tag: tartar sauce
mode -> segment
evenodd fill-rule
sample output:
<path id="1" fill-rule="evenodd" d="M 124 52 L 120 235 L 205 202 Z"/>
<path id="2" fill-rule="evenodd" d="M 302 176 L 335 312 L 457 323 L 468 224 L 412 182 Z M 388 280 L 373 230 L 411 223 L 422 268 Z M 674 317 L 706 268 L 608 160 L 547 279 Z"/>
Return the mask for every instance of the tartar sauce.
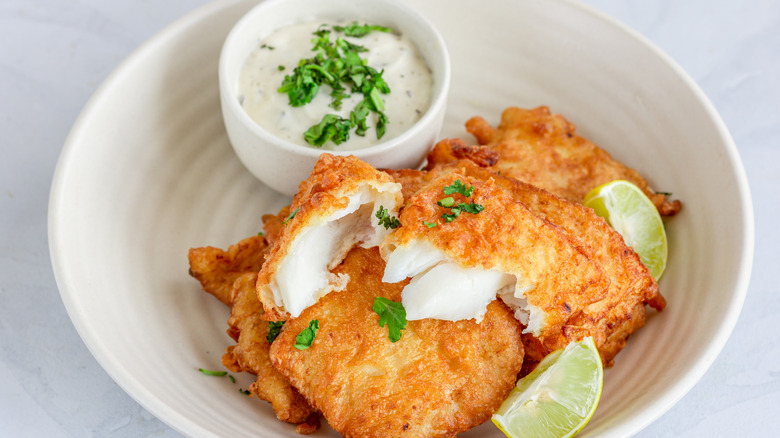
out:
<path id="1" fill-rule="evenodd" d="M 335 114 L 348 119 L 354 107 L 364 99 L 360 92 L 343 99 L 340 110 L 332 109 L 331 87 L 323 85 L 314 99 L 308 104 L 298 107 L 289 106 L 288 94 L 277 92 L 286 75 L 292 74 L 301 59 L 313 57 L 316 52 L 312 51 L 314 34 L 324 23 L 319 21 L 290 25 L 279 29 L 263 40 L 247 59 L 240 74 L 239 91 L 239 101 L 246 112 L 255 122 L 277 137 L 305 146 L 311 146 L 304 140 L 304 132 L 321 121 L 326 114 Z M 414 43 L 401 35 L 376 31 L 360 38 L 345 37 L 343 33 L 333 34 L 331 38 L 340 37 L 351 43 L 363 46 L 369 51 L 360 53 L 360 57 L 367 60 L 367 65 L 379 71 L 385 70 L 382 76 L 390 89 L 390 93 L 381 95 L 385 102 L 384 113 L 387 117 L 388 122 L 385 134 L 378 140 L 375 128 L 378 115 L 373 112 L 368 116 L 367 123 L 368 129 L 363 137 L 352 131 L 347 141 L 337 145 L 330 141 L 323 145 L 321 149 L 338 150 L 352 150 L 364 148 L 396 137 L 411 127 L 427 111 L 431 98 L 433 82 L 430 70 Z M 330 28 L 347 23 L 327 23 Z"/>

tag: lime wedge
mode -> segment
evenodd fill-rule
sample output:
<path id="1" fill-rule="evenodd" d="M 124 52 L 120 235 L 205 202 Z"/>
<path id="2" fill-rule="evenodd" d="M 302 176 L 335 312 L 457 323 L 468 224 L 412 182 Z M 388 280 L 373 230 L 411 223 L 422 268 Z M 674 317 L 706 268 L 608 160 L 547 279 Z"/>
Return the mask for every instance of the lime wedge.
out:
<path id="1" fill-rule="evenodd" d="M 574 436 L 588 423 L 596 408 L 602 391 L 603 375 L 602 362 L 592 338 L 588 337 L 582 341 L 571 343 L 564 349 L 553 352 L 543 359 L 534 371 L 520 380 L 499 409 L 492 417 L 492 421 L 510 438 L 558 438 Z"/>
<path id="2" fill-rule="evenodd" d="M 594 209 L 597 214 L 605 219 L 617 232 L 623 236 L 625 243 L 634 249 L 655 280 L 659 279 L 665 270 L 667 258 L 667 240 L 663 222 L 655 206 L 645 194 L 636 186 L 628 181 L 616 180 L 593 189 L 585 198 L 584 205 Z"/>

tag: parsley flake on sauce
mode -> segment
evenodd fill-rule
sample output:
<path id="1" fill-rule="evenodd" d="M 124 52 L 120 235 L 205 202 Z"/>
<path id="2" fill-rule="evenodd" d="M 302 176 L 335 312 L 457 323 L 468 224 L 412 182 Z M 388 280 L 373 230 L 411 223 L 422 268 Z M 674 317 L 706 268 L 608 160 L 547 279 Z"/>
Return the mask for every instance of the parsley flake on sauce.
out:
<path id="1" fill-rule="evenodd" d="M 372 310 L 379 315 L 379 326 L 383 328 L 386 324 L 388 328 L 388 337 L 391 342 L 397 342 L 401 337 L 401 331 L 407 327 L 406 312 L 402 303 L 393 301 L 383 297 L 375 297 Z"/>
<path id="2" fill-rule="evenodd" d="M 338 145 L 349 139 L 349 132 L 354 126 L 351 121 L 334 114 L 326 114 L 320 123 L 311 127 L 304 133 L 304 137 L 307 143 L 317 146 L 321 146 L 330 140 Z"/>
<path id="3" fill-rule="evenodd" d="M 375 25 L 370 25 L 366 24 L 362 25 L 358 25 L 358 21 L 354 21 L 349 25 L 344 27 L 340 26 L 334 26 L 334 30 L 342 32 L 347 36 L 356 37 L 362 37 L 373 31 L 389 32 L 393 32 L 393 29 L 386 27 Z"/>
<path id="4" fill-rule="evenodd" d="M 303 330 L 297 335 L 296 340 L 294 347 L 300 350 L 304 350 L 310 348 L 314 340 L 319 329 L 319 321 L 315 319 L 315 320 L 310 321 L 309 326 Z"/>

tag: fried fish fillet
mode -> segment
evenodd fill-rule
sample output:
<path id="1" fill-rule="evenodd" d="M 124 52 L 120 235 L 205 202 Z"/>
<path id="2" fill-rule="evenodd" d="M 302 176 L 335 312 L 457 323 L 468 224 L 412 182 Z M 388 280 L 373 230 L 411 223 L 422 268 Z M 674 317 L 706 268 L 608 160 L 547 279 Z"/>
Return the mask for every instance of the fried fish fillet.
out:
<path id="1" fill-rule="evenodd" d="M 335 430 L 347 437 L 451 437 L 486 421 L 500 405 L 514 385 L 523 357 L 520 326 L 509 308 L 499 301 L 491 302 L 481 324 L 471 320 L 453 322 L 429 319 L 409 322 L 400 339 L 394 343 L 388 339 L 388 327 L 379 327 L 379 315 L 372 310 L 375 296 L 400 301 L 403 283 L 391 284 L 382 282 L 384 263 L 376 247 L 369 249 L 355 247 L 334 271 L 350 276 L 345 290 L 326 295 L 296 318 L 287 321 L 271 349 L 271 358 L 274 364 L 327 420 Z M 320 328 L 311 346 L 303 350 L 295 349 L 296 337 L 313 320 L 318 320 Z"/>
<path id="2" fill-rule="evenodd" d="M 602 299 L 587 306 L 579 313 L 574 314 L 566 324 L 559 339 L 541 339 L 541 350 L 530 356 L 529 364 L 542 359 L 549 352 L 564 347 L 570 342 L 592 335 L 606 364 L 610 366 L 616 354 L 624 347 L 629 336 L 645 324 L 645 303 L 660 311 L 665 307 L 666 303 L 649 271 L 641 262 L 638 254 L 624 242 L 621 236 L 589 208 L 566 201 L 531 185 L 503 178 L 500 182 L 534 213 L 556 225 L 572 236 L 576 236 L 590 249 L 589 253 L 605 271 L 610 282 L 607 293 Z"/>
<path id="3" fill-rule="evenodd" d="M 406 170 L 389 172 L 392 176 L 404 186 L 405 196 L 411 196 L 418 192 L 444 168 L 457 168 L 468 176 L 484 180 L 490 179 L 517 202 L 522 203 L 535 215 L 553 224 L 569 236 L 578 239 L 587 250 L 588 255 L 603 268 L 609 281 L 607 293 L 600 299 L 571 314 L 557 336 L 542 336 L 524 335 L 525 353 L 524 373 L 531 370 L 545 356 L 552 351 L 566 346 L 569 342 L 592 336 L 606 365 L 612 364 L 614 357 L 624 346 L 629 336 L 645 324 L 646 303 L 658 310 L 664 309 L 665 301 L 650 273 L 642 264 L 638 256 L 608 224 L 590 209 L 578 204 L 567 201 L 546 191 L 511 178 L 506 178 L 491 171 L 491 164 L 487 161 L 484 146 L 467 147 L 459 141 L 445 140 L 436 146 L 451 150 L 459 149 L 459 157 L 470 158 L 474 152 L 477 156 L 476 161 L 487 167 L 480 167 L 468 161 L 452 162 L 429 172 Z"/>
<path id="4" fill-rule="evenodd" d="M 403 293 L 403 302 L 411 319 L 432 317 L 451 320 L 479 318 L 484 306 L 499 294 L 505 302 L 517 310 L 516 316 L 527 326 L 526 330 L 538 337 L 556 337 L 571 316 L 605 296 L 609 282 L 601 266 L 592 260 L 589 250 L 576 236 L 566 234 L 559 227 L 536 215 L 508 191 L 499 186 L 495 179 L 505 179 L 482 169 L 467 160 L 451 166 L 439 167 L 431 171 L 430 180 L 407 201 L 399 217 L 401 225 L 395 232 L 387 236 L 379 248 L 387 263 L 383 281 L 396 282 L 411 276 L 411 281 Z M 484 209 L 478 212 L 463 212 L 451 220 L 445 218 L 453 212 L 451 205 L 477 205 Z M 446 192 L 459 185 L 468 188 L 469 196 Z M 445 199 L 449 199 L 450 206 L 441 206 Z"/>
<path id="5" fill-rule="evenodd" d="M 400 185 L 385 173 L 352 156 L 345 157 L 322 154 L 309 178 L 303 181 L 289 208 L 290 213 L 276 239 L 272 242 L 266 262 L 259 273 L 257 285 L 258 296 L 264 306 L 265 318 L 271 320 L 282 320 L 299 315 L 306 308 L 330 292 L 342 290 L 348 281 L 348 277 L 331 273 L 332 268 L 342 261 L 347 252 L 355 245 L 366 247 L 376 246 L 389 231 L 389 227 L 380 225 L 381 212 L 388 216 L 395 216 L 403 201 Z"/>
<path id="6" fill-rule="evenodd" d="M 188 253 L 188 259 L 190 267 L 189 273 L 200 282 L 204 291 L 214 296 L 226 305 L 231 305 L 233 285 L 237 278 L 248 272 L 258 272 L 262 266 L 268 246 L 266 239 L 259 235 L 246 238 L 235 244 L 230 246 L 227 251 L 213 247 L 207 247 L 191 248 Z"/>
<path id="7" fill-rule="evenodd" d="M 300 425 L 295 429 L 302 433 L 310 433 L 317 429 L 318 419 L 314 410 L 306 401 L 272 365 L 268 355 L 270 344 L 266 339 L 269 329 L 268 322 L 260 319 L 263 307 L 257 298 L 255 286 L 258 272 L 269 246 L 263 236 L 252 236 L 229 247 L 227 251 L 212 247 L 191 248 L 188 254 L 191 275 L 200 281 L 203 289 L 231 307 L 228 334 L 238 343 L 228 348 L 222 359 L 223 365 L 235 372 L 248 372 L 257 376 L 256 382 L 251 385 L 250 390 L 259 399 L 270 402 L 276 415 L 280 420 Z M 278 219 L 273 216 L 265 219 L 266 228 L 273 228 Z"/>
<path id="8" fill-rule="evenodd" d="M 681 208 L 681 202 L 668 200 L 666 194 L 654 192 L 643 177 L 636 171 L 615 160 L 604 150 L 575 133 L 576 126 L 560 115 L 551 113 L 546 106 L 529 110 L 511 107 L 503 112 L 500 124 L 495 129 L 481 117 L 474 117 L 467 121 L 466 129 L 477 138 L 479 144 L 487 146 L 500 157 L 492 168 L 503 175 L 515 178 L 546 190 L 573 202 L 582 203 L 588 192 L 600 185 L 619 179 L 628 180 L 643 190 L 656 206 L 661 214 L 667 216 L 676 214 Z M 445 160 L 452 160 L 452 152 L 439 149 L 428 158 L 432 166 Z"/>

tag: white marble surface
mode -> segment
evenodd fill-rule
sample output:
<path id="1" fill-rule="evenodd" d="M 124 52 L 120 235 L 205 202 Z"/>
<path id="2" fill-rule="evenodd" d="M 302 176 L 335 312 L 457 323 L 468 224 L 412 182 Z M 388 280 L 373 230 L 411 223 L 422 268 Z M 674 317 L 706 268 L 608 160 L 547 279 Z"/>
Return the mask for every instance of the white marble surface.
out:
<path id="1" fill-rule="evenodd" d="M 47 204 L 53 170 L 67 133 L 82 108 L 99 84 L 131 51 L 170 22 L 201 5 L 208 0 L 138 0 L 106 1 L 4 0 L 0 3 L 0 266 L 0 436 L 96 437 L 180 436 L 139 406 L 108 377 L 82 343 L 63 308 L 50 266 L 46 226 Z M 742 315 L 730 340 L 707 374 L 678 404 L 638 435 L 644 437 L 777 436 L 780 427 L 780 342 L 775 324 L 780 322 L 780 289 L 773 280 L 780 237 L 776 226 L 780 208 L 780 20 L 780 3 L 776 0 L 688 0 L 684 1 L 660 0 L 584 0 L 638 30 L 674 58 L 703 89 L 715 105 L 731 131 L 746 168 L 754 201 L 757 235 L 753 273 Z"/>

